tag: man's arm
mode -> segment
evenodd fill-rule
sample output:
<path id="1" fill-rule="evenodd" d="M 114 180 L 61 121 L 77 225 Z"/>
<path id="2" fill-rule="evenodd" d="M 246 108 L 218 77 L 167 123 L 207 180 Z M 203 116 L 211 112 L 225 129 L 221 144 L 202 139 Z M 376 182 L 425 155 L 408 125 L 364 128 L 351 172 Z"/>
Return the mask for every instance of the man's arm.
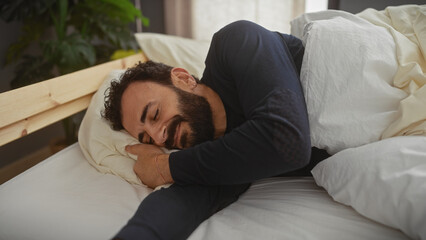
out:
<path id="1" fill-rule="evenodd" d="M 180 184 L 206 184 L 206 185 L 247 183 L 262 178 L 280 174 L 303 167 L 309 162 L 311 148 L 310 144 L 309 127 L 305 104 L 297 70 L 290 52 L 280 34 L 267 30 L 255 24 L 244 21 L 240 21 L 227 26 L 215 34 L 206 62 L 206 69 L 204 74 L 214 79 L 221 79 L 233 86 L 246 121 L 238 127 L 217 140 L 203 143 L 192 148 L 173 153 L 169 156 L 170 171 L 174 181 Z M 212 57 L 213 52 L 216 57 Z"/>
<path id="2" fill-rule="evenodd" d="M 199 224 L 213 214 L 236 201 L 241 194 L 247 190 L 249 184 L 238 185 L 214 186 L 189 185 L 185 186 L 174 184 L 169 187 L 155 191 L 150 194 L 143 200 L 135 214 L 123 228 L 116 234 L 115 239 L 129 240 L 150 239 L 173 239 L 171 240 L 187 239 Z"/>

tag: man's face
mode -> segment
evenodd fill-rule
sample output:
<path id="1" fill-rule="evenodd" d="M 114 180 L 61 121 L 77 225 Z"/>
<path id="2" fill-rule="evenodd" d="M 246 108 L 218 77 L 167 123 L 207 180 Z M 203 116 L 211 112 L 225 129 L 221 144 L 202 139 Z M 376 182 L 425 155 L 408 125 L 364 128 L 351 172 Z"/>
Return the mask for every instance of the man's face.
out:
<path id="1" fill-rule="evenodd" d="M 134 137 L 143 143 L 147 143 L 171 149 L 176 148 L 182 149 L 190 147 L 205 141 L 212 140 L 214 135 L 214 128 L 212 118 L 212 112 L 209 104 L 205 98 L 182 90 L 173 86 L 170 87 L 148 81 L 146 82 L 137 82 L 131 83 L 123 93 L 121 104 L 122 108 L 122 123 L 125 129 Z"/>

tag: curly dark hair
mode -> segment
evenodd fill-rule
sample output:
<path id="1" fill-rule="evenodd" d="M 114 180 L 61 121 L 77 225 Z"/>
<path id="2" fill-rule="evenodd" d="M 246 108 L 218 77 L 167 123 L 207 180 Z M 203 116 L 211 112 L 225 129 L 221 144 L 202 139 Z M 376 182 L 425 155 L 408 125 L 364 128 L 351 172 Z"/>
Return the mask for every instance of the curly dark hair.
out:
<path id="1" fill-rule="evenodd" d="M 105 100 L 104 105 L 105 109 L 101 112 L 101 116 L 110 122 L 113 129 L 118 131 L 124 129 L 122 124 L 121 107 L 121 102 L 122 96 L 124 92 L 129 85 L 134 82 L 152 81 L 166 86 L 174 86 L 170 76 L 172 67 L 162 63 L 158 63 L 153 61 L 148 61 L 146 62 L 140 62 L 133 67 L 129 68 L 125 72 L 118 81 L 112 81 L 110 86 L 105 92 Z M 198 83 L 200 81 L 194 77 Z"/>

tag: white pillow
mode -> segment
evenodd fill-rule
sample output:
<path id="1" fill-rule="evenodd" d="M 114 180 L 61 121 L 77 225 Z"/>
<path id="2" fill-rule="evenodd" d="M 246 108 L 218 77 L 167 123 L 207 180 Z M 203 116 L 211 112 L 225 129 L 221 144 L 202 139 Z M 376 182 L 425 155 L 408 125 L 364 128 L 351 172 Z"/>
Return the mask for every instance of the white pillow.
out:
<path id="1" fill-rule="evenodd" d="M 395 44 L 391 35 L 386 29 L 374 25 L 354 15 L 346 14 L 349 16 L 310 22 L 305 27 L 304 41 L 306 46 L 301 72 L 301 81 L 306 101 L 311 131 L 311 140 L 313 146 L 324 149 L 333 154 L 347 148 L 359 146 L 379 140 L 382 132 L 392 122 L 396 119 L 399 102 L 406 97 L 406 93 L 399 89 L 392 86 L 392 81 L 398 67 L 395 54 Z"/>
<path id="2" fill-rule="evenodd" d="M 114 174 L 133 184 L 141 184 L 143 185 L 133 170 L 133 166 L 137 157 L 127 153 L 124 149 L 126 145 L 138 143 L 138 140 L 129 135 L 125 130 L 119 131 L 112 130 L 108 122 L 102 118 L 100 113 L 104 108 L 104 93 L 109 86 L 111 81 L 119 79 L 124 70 L 115 70 L 110 73 L 100 87 L 93 97 L 84 117 L 79 130 L 79 144 L 84 155 L 91 165 L 101 172 Z M 204 60 L 209 47 L 209 42 L 193 40 L 177 37 L 158 34 L 144 33 L 137 33 L 136 37 L 144 52 L 149 59 L 175 66 L 186 68 L 192 74 L 200 77 L 204 69 Z"/>
<path id="3" fill-rule="evenodd" d="M 353 207 L 356 211 L 365 216 L 381 223 L 401 230 L 410 237 L 417 239 L 426 239 L 426 137 L 418 136 L 404 136 L 387 139 L 355 148 L 344 150 L 318 164 L 312 171 L 315 180 L 318 185 L 324 187 L 334 200 Z"/>
<path id="4" fill-rule="evenodd" d="M 291 26 L 291 35 L 292 35 L 300 39 L 302 39 L 304 34 L 305 25 L 313 21 L 330 19 L 338 17 L 342 17 L 350 19 L 354 17 L 357 17 L 352 14 L 344 11 L 336 10 L 324 10 L 326 11 L 322 11 L 305 13 L 301 15 L 294 19 L 290 22 Z"/>
<path id="5" fill-rule="evenodd" d="M 201 78 L 205 67 L 204 63 L 210 46 L 210 41 L 195 40 L 174 36 L 155 33 L 136 33 L 135 37 L 140 47 L 148 58 L 154 61 L 161 62 L 174 67 L 180 67 L 184 68 L 197 77 Z"/>

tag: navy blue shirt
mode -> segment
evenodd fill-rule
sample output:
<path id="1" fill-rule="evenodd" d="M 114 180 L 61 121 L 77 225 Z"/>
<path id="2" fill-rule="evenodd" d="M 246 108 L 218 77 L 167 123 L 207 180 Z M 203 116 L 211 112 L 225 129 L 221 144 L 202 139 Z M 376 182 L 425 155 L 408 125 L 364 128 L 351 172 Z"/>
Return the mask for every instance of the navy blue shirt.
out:
<path id="1" fill-rule="evenodd" d="M 205 63 L 206 67 L 201 82 L 215 91 L 220 97 L 225 107 L 227 122 L 227 128 L 226 133 L 223 137 L 197 145 L 191 148 L 172 153 L 169 158 L 170 170 L 174 181 L 178 184 L 224 185 L 249 183 L 255 180 L 285 173 L 303 167 L 309 162 L 311 150 L 307 112 L 299 77 L 300 68 L 303 56 L 303 46 L 300 40 L 292 36 L 270 31 L 256 24 L 246 21 L 239 21 L 226 26 L 214 35 Z"/>

